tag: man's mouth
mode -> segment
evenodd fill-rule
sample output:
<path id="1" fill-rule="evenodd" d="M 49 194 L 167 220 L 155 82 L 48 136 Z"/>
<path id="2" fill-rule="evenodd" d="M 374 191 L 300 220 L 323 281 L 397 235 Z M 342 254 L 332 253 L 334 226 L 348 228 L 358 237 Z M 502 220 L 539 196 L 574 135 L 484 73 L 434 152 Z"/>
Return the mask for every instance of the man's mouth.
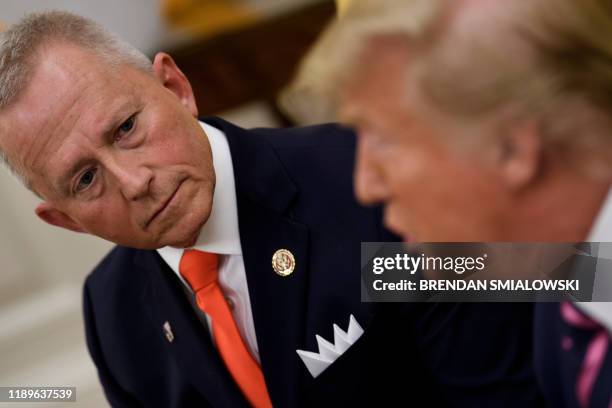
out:
<path id="1" fill-rule="evenodd" d="M 152 216 L 147 222 L 145 226 L 146 229 L 169 205 L 173 200 L 182 185 L 184 181 L 185 180 L 181 180 L 178 184 L 176 188 L 170 196 L 165 200 L 161 206 Z"/>

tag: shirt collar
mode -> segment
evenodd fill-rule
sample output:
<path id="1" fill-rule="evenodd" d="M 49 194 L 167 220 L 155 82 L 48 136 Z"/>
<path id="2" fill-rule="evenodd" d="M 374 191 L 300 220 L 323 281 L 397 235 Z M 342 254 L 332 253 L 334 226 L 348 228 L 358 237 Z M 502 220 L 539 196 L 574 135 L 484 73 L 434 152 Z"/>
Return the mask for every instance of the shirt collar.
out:
<path id="1" fill-rule="evenodd" d="M 612 242 L 612 188 L 608 193 L 608 194 L 603 203 L 587 237 L 586 241 L 593 242 Z"/>
<path id="2" fill-rule="evenodd" d="M 226 255 L 242 255 L 238 223 L 237 206 L 234 175 L 230 149 L 225 134 L 220 130 L 201 121 L 200 123 L 210 143 L 216 180 L 213 195 L 213 201 L 210 216 L 200 231 L 199 236 L 193 248 L 208 252 Z M 176 263 L 182 255 L 184 249 L 167 246 L 157 250 L 165 260 L 172 259 Z M 169 265 L 178 270 L 178 265 Z"/>
<path id="3" fill-rule="evenodd" d="M 612 188 L 604 201 L 587 237 L 587 241 L 594 242 L 612 242 Z M 594 318 L 612 334 L 612 302 L 576 302 L 575 304 L 584 312 L 588 315 Z M 609 286 L 606 285 L 607 281 L 604 281 L 604 274 L 600 272 L 598 264 L 593 290 L 594 296 L 597 291 L 603 292 L 601 296 L 609 297 Z M 598 250 L 597 257 L 604 258 L 610 259 L 609 254 L 605 254 Z M 605 269 L 607 264 L 605 262 L 602 267 Z M 607 269 L 602 272 L 609 272 Z"/>

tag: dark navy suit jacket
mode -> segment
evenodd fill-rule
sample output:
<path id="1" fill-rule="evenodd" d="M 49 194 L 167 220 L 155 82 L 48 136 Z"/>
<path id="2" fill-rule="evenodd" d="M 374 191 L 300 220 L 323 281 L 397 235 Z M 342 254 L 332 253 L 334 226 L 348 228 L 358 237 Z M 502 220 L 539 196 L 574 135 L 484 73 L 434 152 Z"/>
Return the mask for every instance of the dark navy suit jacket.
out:
<path id="1" fill-rule="evenodd" d="M 240 236 L 263 374 L 274 406 L 361 406 L 391 404 L 430 406 L 511 407 L 539 406 L 539 397 L 531 365 L 532 305 L 432 303 L 412 304 L 373 304 L 360 302 L 360 242 L 396 240 L 381 227 L 380 210 L 359 206 L 353 197 L 352 180 L 355 141 L 351 132 L 332 125 L 280 130 L 243 130 L 219 119 L 206 120 L 227 135 L 234 168 Z M 113 406 L 187 407 L 195 406 L 236 407 L 247 405 L 212 344 L 209 333 L 198 318 L 177 277 L 155 251 L 115 247 L 87 278 L 83 293 L 87 342 L 106 394 Z M 314 380 L 296 354 L 296 349 L 317 351 L 315 333 L 332 340 L 334 322 L 346 330 L 351 313 L 365 330 L 359 340 Z M 296 270 L 285 278 L 273 272 L 270 258 L 278 248 L 288 248 L 296 258 Z M 170 324 L 175 340 L 168 342 L 163 329 L 165 321 Z"/>

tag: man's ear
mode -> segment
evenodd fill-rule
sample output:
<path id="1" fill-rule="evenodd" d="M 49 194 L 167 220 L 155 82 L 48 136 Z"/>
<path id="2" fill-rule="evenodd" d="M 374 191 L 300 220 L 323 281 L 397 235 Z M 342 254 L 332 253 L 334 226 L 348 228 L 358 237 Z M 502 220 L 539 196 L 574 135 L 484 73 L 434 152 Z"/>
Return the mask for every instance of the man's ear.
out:
<path id="1" fill-rule="evenodd" d="M 168 89 L 178 97 L 182 105 L 188 109 L 194 117 L 198 117 L 198 112 L 192 88 L 187 78 L 178 67 L 170 55 L 162 52 L 156 54 L 153 63 L 153 68 L 154 74 L 164 87 Z"/>
<path id="2" fill-rule="evenodd" d="M 73 219 L 63 212 L 54 207 L 53 205 L 46 202 L 42 202 L 36 207 L 35 211 L 38 217 L 42 220 L 49 224 L 66 229 L 77 232 L 85 232 Z"/>
<path id="3" fill-rule="evenodd" d="M 522 189 L 530 184 L 535 180 L 539 173 L 543 164 L 543 156 L 541 136 L 538 124 L 534 121 L 528 121 L 511 127 L 509 132 L 505 133 L 499 144 L 499 164 L 502 177 L 510 188 L 516 190 Z"/>

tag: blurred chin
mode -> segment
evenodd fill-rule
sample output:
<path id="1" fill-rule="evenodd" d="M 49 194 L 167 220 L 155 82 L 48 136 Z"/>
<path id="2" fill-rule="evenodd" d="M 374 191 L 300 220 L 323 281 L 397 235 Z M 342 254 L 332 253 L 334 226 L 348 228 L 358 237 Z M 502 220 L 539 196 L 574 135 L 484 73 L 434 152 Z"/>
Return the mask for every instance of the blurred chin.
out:
<path id="1" fill-rule="evenodd" d="M 392 232 L 405 238 L 409 233 L 407 226 L 396 216 L 389 211 L 385 211 L 384 218 L 384 223 L 387 228 Z"/>
<path id="2" fill-rule="evenodd" d="M 404 243 L 414 243 L 421 242 L 420 238 L 421 234 L 418 233 L 419 229 L 413 227 L 408 224 L 396 219 L 397 220 L 391 220 L 385 223 L 388 229 L 401 237 Z"/>

